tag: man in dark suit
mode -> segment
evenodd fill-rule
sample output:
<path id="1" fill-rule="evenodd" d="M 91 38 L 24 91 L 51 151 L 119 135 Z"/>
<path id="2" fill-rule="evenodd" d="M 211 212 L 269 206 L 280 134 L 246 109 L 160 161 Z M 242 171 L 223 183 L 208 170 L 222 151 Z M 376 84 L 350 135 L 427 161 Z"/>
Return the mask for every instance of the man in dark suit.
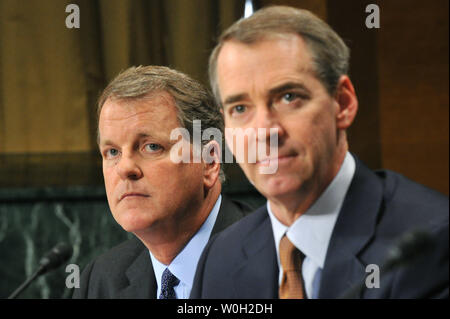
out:
<path id="1" fill-rule="evenodd" d="M 163 299 L 188 298 L 199 257 L 210 236 L 241 218 L 248 208 L 221 195 L 221 183 L 224 178 L 221 168 L 221 154 L 223 119 L 212 97 L 201 85 L 180 72 L 165 67 L 149 66 L 130 68 L 120 74 L 107 86 L 99 100 L 98 109 L 99 119 L 98 140 L 103 162 L 103 171 L 109 207 L 115 219 L 125 231 L 132 232 L 136 237 L 112 249 L 94 260 L 84 269 L 79 289 L 75 290 L 73 298 L 158 298 Z M 215 128 L 219 134 L 202 134 L 206 128 Z M 202 121 L 196 133 L 195 120 Z"/>
<path id="2" fill-rule="evenodd" d="M 355 298 L 401 298 L 448 297 L 448 197 L 415 183 L 396 173 L 384 170 L 373 172 L 348 151 L 346 130 L 352 123 L 357 112 L 358 103 L 353 86 L 347 74 L 349 63 L 349 50 L 340 37 L 324 22 L 309 12 L 288 7 L 269 7 L 256 12 L 253 16 L 238 21 L 223 33 L 210 58 L 210 81 L 217 101 L 221 105 L 225 120 L 227 144 L 237 158 L 246 176 L 267 199 L 267 204 L 213 238 L 205 249 L 199 263 L 191 298 L 338 298 L 363 281 L 365 287 L 348 296 Z M 398 239 L 414 230 L 425 232 L 423 241 L 413 236 L 397 259 L 398 267 L 386 272 L 383 267 L 390 247 L 395 246 Z M 249 132 L 244 141 L 244 154 L 235 144 L 237 128 Z M 265 146 L 253 162 L 250 155 L 255 146 Z M 431 242 L 429 252 L 419 251 L 428 237 Z M 278 147 L 268 143 L 277 137 Z M 255 131 L 265 129 L 265 136 Z"/>

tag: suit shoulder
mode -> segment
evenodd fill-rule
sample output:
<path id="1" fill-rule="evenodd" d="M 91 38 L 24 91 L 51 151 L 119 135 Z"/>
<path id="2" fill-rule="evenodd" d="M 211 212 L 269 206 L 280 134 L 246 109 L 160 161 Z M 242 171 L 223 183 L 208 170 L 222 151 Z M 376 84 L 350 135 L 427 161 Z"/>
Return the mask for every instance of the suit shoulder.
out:
<path id="1" fill-rule="evenodd" d="M 221 233 L 225 236 L 232 235 L 236 235 L 244 231 L 248 231 L 256 227 L 264 221 L 268 217 L 267 212 L 266 206 L 264 205 L 255 210 L 244 217 L 226 229 Z"/>
<path id="2" fill-rule="evenodd" d="M 85 267 L 81 276 L 80 289 L 74 293 L 74 298 L 117 298 L 116 294 L 129 284 L 128 279 L 126 275 L 126 271 L 143 252 L 146 248 L 138 239 L 134 237 L 112 248 L 106 252 L 100 255 L 92 261 Z M 146 260 L 151 264 L 149 256 Z"/>
<path id="3" fill-rule="evenodd" d="M 437 201 L 437 203 L 446 202 L 448 203 L 448 196 L 445 195 L 435 190 L 417 182 L 416 182 L 401 174 L 390 170 L 376 170 L 375 173 L 379 178 L 383 180 L 386 191 L 393 195 L 409 197 L 407 196 L 414 196 L 419 194 L 425 197 L 417 197 L 413 198 L 419 201 L 424 202 L 431 199 Z"/>
<path id="4" fill-rule="evenodd" d="M 383 198 L 384 210 L 380 224 L 385 224 L 392 229 L 396 225 L 399 227 L 407 229 L 415 229 L 424 228 L 434 232 L 442 228 L 443 225 L 448 225 L 449 198 L 443 194 L 411 180 L 403 175 L 389 170 L 381 170 L 374 173 L 382 180 L 384 187 L 384 194 Z"/>
<path id="5" fill-rule="evenodd" d="M 121 272 L 139 256 L 142 252 L 146 248 L 140 240 L 134 237 L 114 247 L 102 254 L 97 257 L 94 261 L 95 269 L 101 269 L 102 272 L 109 273 L 117 271 Z"/>
<path id="6" fill-rule="evenodd" d="M 209 243 L 205 249 L 206 250 L 217 252 L 221 252 L 224 256 L 228 254 L 235 254 L 236 248 L 241 246 L 245 238 L 261 225 L 268 217 L 266 206 L 262 206 L 233 224 L 221 232 L 212 237 Z"/>
<path id="7" fill-rule="evenodd" d="M 428 223 L 433 228 L 439 227 L 439 225 L 448 224 L 449 197 L 425 186 L 413 181 L 406 177 L 398 173 L 387 170 L 381 170 L 375 172 L 379 178 L 384 182 L 384 193 L 385 209 L 389 211 L 395 211 L 397 215 L 409 224 L 415 224 L 420 227 L 422 223 Z"/>

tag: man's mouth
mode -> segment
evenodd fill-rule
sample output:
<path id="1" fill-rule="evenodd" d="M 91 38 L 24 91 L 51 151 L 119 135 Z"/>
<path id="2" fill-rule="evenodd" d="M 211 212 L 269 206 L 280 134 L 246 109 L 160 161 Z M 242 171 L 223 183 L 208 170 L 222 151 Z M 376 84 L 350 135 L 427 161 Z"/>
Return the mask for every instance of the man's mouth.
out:
<path id="1" fill-rule="evenodd" d="M 119 198 L 119 202 L 125 199 L 137 198 L 144 197 L 151 197 L 148 195 L 143 193 L 135 192 L 129 192 L 122 194 Z"/>
<path id="2" fill-rule="evenodd" d="M 267 166 L 272 165 L 276 163 L 276 164 L 281 165 L 289 162 L 297 155 L 293 154 L 288 154 L 290 155 L 280 155 L 280 156 L 263 159 L 257 161 L 256 165 Z"/>

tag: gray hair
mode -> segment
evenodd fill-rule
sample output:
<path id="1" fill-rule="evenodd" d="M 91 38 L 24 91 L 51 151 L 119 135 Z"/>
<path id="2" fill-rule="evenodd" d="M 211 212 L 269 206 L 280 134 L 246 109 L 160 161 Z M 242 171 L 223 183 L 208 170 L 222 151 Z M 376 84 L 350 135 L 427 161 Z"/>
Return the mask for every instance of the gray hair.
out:
<path id="1" fill-rule="evenodd" d="M 138 100 L 143 99 L 150 94 L 160 92 L 166 92 L 170 94 L 174 100 L 177 113 L 178 120 L 181 126 L 187 129 L 190 134 L 192 144 L 194 125 L 193 120 L 201 120 L 201 136 L 206 128 L 217 128 L 222 134 L 222 140 L 217 140 L 220 146 L 224 145 L 223 141 L 224 123 L 222 115 L 210 92 L 202 85 L 185 74 L 167 67 L 161 66 L 139 66 L 137 67 L 131 67 L 122 72 L 113 79 L 103 91 L 98 101 L 97 112 L 98 119 L 103 106 L 107 99 L 118 100 Z M 225 181 L 225 175 L 221 164 L 219 179 L 222 183 Z M 202 141 L 203 146 L 211 141 L 216 139 L 216 136 L 209 136 L 210 140 Z"/>
<path id="2" fill-rule="evenodd" d="M 337 33 L 332 30 L 330 26 L 309 11 L 285 6 L 271 6 L 257 11 L 251 17 L 240 19 L 222 33 L 216 46 L 212 52 L 209 61 L 209 77 L 213 93 L 218 104 L 221 104 L 220 94 L 217 81 L 217 62 L 220 51 L 226 41 L 234 40 L 246 44 L 251 44 L 271 37 L 284 36 L 287 34 L 297 34 L 303 38 L 312 55 L 314 71 L 317 77 L 327 90 L 330 95 L 334 95 L 340 76 L 348 73 L 350 53 L 349 49 Z"/>

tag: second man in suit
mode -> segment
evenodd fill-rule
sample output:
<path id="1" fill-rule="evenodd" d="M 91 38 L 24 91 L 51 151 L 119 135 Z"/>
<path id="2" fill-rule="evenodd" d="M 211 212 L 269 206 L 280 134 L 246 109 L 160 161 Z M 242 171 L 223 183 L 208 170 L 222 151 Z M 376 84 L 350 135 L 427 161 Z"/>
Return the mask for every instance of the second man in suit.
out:
<path id="1" fill-rule="evenodd" d="M 267 204 L 230 227 L 209 242 L 200 261 L 192 294 L 194 298 L 338 298 L 365 278 L 368 270 L 378 277 L 380 283 L 355 292 L 351 297 L 374 298 L 448 297 L 448 197 L 409 180 L 399 174 L 385 170 L 372 172 L 349 151 L 346 132 L 356 116 L 358 103 L 355 91 L 348 75 L 349 50 L 341 38 L 324 22 L 308 11 L 282 6 L 263 8 L 248 18 L 240 20 L 224 31 L 210 58 L 210 80 L 217 102 L 221 104 L 225 119 L 226 131 L 241 129 L 250 132 L 243 143 L 248 154 L 240 154 L 233 133 L 226 137 L 227 143 L 237 158 L 244 158 L 240 165 L 247 177 L 267 199 Z M 400 237 L 416 229 L 420 229 L 436 240 L 429 256 L 388 273 L 372 271 L 382 267 L 389 247 Z M 266 146 L 253 162 L 248 155 L 256 144 Z M 278 137 L 278 154 L 268 150 L 273 135 Z M 418 246 L 408 250 L 419 254 L 425 248 Z M 261 172 L 271 167 L 276 169 L 269 174 Z M 258 134 L 262 128 L 266 135 Z"/>

